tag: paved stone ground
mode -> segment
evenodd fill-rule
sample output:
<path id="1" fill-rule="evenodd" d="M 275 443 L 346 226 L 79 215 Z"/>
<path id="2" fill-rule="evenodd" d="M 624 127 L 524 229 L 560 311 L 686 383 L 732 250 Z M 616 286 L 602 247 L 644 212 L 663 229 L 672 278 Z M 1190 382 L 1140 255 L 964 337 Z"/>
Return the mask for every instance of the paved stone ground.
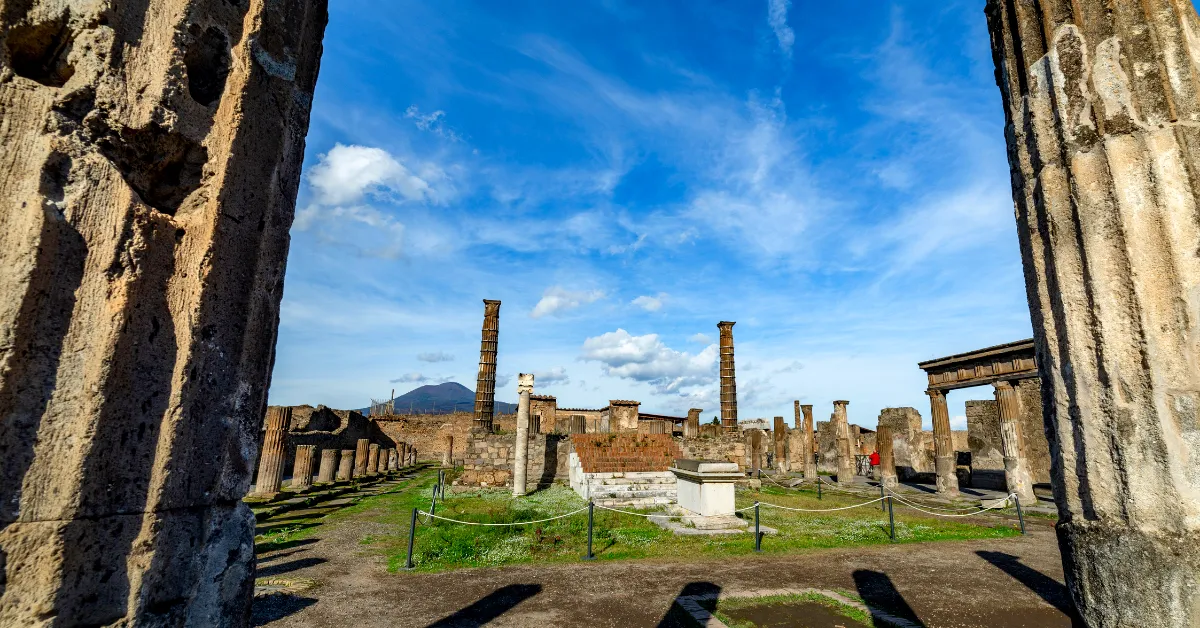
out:
<path id="1" fill-rule="evenodd" d="M 1032 524 L 1028 537 L 816 551 L 799 555 L 729 559 L 620 561 L 462 570 L 437 574 L 387 573 L 382 558 L 363 555 L 360 538 L 384 531 L 365 514 L 360 519 L 323 527 L 317 540 L 260 557 L 260 568 L 276 578 L 312 579 L 318 586 L 291 596 L 275 595 L 255 600 L 255 625 L 345 628 L 369 626 L 694 626 L 672 607 L 675 596 L 774 588 L 822 588 L 853 593 L 892 614 L 932 627 L 1071 627 L 1058 549 L 1052 527 L 1042 521 Z"/>

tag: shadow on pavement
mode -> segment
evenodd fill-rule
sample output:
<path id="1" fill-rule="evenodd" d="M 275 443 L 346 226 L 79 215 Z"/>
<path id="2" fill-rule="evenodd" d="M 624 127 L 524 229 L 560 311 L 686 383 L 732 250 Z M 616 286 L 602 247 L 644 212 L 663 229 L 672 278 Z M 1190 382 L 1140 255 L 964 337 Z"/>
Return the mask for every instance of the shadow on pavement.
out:
<path id="1" fill-rule="evenodd" d="M 543 587 L 539 584 L 518 584 L 503 587 L 460 610 L 431 624 L 426 628 L 473 628 L 485 625 L 489 622 L 510 610 L 525 600 L 541 592 Z"/>
<path id="2" fill-rule="evenodd" d="M 1083 626 L 1074 607 L 1067 589 L 1064 584 L 1036 570 L 1021 563 L 1019 557 L 1002 552 L 982 551 L 977 551 L 976 554 L 1025 586 L 1071 619 L 1074 626 Z"/>
<path id="3" fill-rule="evenodd" d="M 663 618 L 656 628 L 692 628 L 697 624 L 688 612 L 683 610 L 676 601 L 680 598 L 698 596 L 710 597 L 714 599 L 718 598 L 721 591 L 720 586 L 710 582 L 692 582 L 685 585 L 671 604 Z"/>
<path id="4" fill-rule="evenodd" d="M 327 562 L 327 559 L 315 557 L 309 557 L 276 564 L 256 569 L 255 578 L 261 578 L 277 576 L 301 569 L 321 564 Z"/>
<path id="5" fill-rule="evenodd" d="M 276 621 L 300 611 L 317 602 L 314 598 L 282 594 L 277 594 L 254 598 L 251 621 L 252 626 L 261 626 Z"/>
<path id="6" fill-rule="evenodd" d="M 870 570 L 855 570 L 852 575 L 859 595 L 869 607 L 881 610 L 895 617 L 909 621 L 921 626 L 925 625 L 908 604 L 901 593 L 894 586 L 889 576 L 881 572 Z"/>

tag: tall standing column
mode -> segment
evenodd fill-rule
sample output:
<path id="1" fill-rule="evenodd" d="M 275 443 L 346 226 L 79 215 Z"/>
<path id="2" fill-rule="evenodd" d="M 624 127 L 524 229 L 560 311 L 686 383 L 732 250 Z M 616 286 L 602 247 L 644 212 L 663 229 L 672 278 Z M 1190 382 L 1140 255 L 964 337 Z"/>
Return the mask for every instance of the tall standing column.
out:
<path id="1" fill-rule="evenodd" d="M 718 325 L 719 332 L 720 370 L 720 406 L 722 427 L 727 431 L 737 430 L 737 403 L 734 355 L 734 345 L 732 329 L 736 322 L 721 321 Z"/>
<path id="2" fill-rule="evenodd" d="M 353 472 L 354 478 L 366 475 L 367 463 L 370 449 L 370 444 L 369 439 L 358 439 L 355 454 Z"/>
<path id="3" fill-rule="evenodd" d="M 355 450 L 349 449 L 344 450 L 340 450 L 340 458 L 339 465 L 336 477 L 337 481 L 346 481 L 352 479 L 353 466 L 355 453 Z"/>
<path id="4" fill-rule="evenodd" d="M 804 476 L 805 480 L 814 481 L 818 480 L 818 475 L 816 461 L 815 457 L 816 441 L 814 429 L 814 420 L 812 412 L 813 406 L 808 404 L 799 405 L 803 415 L 803 423 L 804 441 L 806 444 L 804 448 L 805 457 L 804 470 Z"/>
<path id="5" fill-rule="evenodd" d="M 526 494 L 526 483 L 528 462 L 527 458 L 529 431 L 529 412 L 530 398 L 534 385 L 534 375 L 522 373 L 518 375 L 518 389 L 519 399 L 516 426 L 514 464 L 514 479 L 513 496 L 522 496 Z"/>
<path id="6" fill-rule="evenodd" d="M 272 406 L 267 409 L 265 424 L 265 430 L 254 494 L 260 496 L 272 496 L 278 493 L 282 482 L 286 433 L 290 426 L 292 411 L 290 407 Z"/>
<path id="7" fill-rule="evenodd" d="M 989 0 L 987 10 L 994 60 L 1008 124 L 1006 132 L 1019 236 L 1042 385 L 1044 418 L 1051 451 L 1052 482 L 1059 511 L 1058 533 L 1068 588 L 1085 621 L 1093 628 L 1116 626 L 1200 626 L 1200 441 L 1196 426 L 1200 401 L 1200 273 L 1200 214 L 1197 207 L 1200 147 L 1200 51 L 1195 43 L 1200 23 L 1192 4 L 1182 0 L 1031 2 Z"/>
<path id="8" fill-rule="evenodd" d="M 783 416 L 776 416 L 774 419 L 773 429 L 774 449 L 774 453 L 776 464 L 776 469 L 786 473 L 789 469 L 787 454 L 787 430 Z"/>
<path id="9" fill-rule="evenodd" d="M 325 449 L 321 451 L 321 457 L 317 481 L 320 483 L 325 483 L 334 482 L 337 464 L 337 455 L 338 451 L 333 449 Z"/>
<path id="10" fill-rule="evenodd" d="M 380 445 L 372 443 L 368 447 L 368 453 L 366 466 L 364 470 L 365 475 L 377 475 L 379 457 Z"/>
<path id="11" fill-rule="evenodd" d="M 317 448 L 313 445 L 298 445 L 296 449 L 291 485 L 292 489 L 305 489 L 312 486 L 313 474 L 313 464 Z"/>
<path id="12" fill-rule="evenodd" d="M 493 432 L 494 400 L 497 359 L 499 313 L 501 300 L 484 300 L 485 314 L 482 329 L 480 357 L 474 412 L 474 428 L 487 432 Z"/>
<path id="13" fill-rule="evenodd" d="M 837 483 L 842 484 L 850 484 L 854 483 L 855 467 L 855 461 L 847 414 L 848 400 L 835 400 L 834 405 L 833 424 L 835 439 L 835 446 L 837 458 Z"/>
<path id="14" fill-rule="evenodd" d="M 876 431 L 876 445 L 880 460 L 879 473 L 879 481 L 886 488 L 895 488 L 898 484 L 898 478 L 896 470 L 894 454 L 894 444 L 891 426 L 879 425 Z"/>
<path id="15" fill-rule="evenodd" d="M 1000 433 L 1005 469 L 1007 487 L 1010 493 L 1015 493 L 1023 505 L 1031 505 L 1037 502 L 1028 465 L 1020 423 L 1021 419 L 1021 403 L 1019 394 L 1010 381 L 994 382 L 995 396 L 999 410 Z"/>
<path id="16" fill-rule="evenodd" d="M 445 468 L 449 468 L 453 467 L 453 453 L 454 439 L 453 434 L 449 432 L 445 432 L 442 437 L 443 450 L 442 465 Z"/>
<path id="17" fill-rule="evenodd" d="M 942 390 L 930 389 L 925 392 L 930 398 L 934 439 L 936 480 L 937 492 L 946 496 L 952 497 L 958 495 L 958 481 L 956 473 L 956 456 L 954 451 L 947 404 L 945 394 Z"/>

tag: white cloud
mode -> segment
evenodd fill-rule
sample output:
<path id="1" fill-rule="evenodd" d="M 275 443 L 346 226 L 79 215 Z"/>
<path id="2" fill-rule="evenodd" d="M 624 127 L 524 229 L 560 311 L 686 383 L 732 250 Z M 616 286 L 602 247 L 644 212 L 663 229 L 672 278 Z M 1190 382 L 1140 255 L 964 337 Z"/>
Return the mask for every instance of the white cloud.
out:
<path id="1" fill-rule="evenodd" d="M 452 376 L 438 377 L 429 377 L 417 372 L 411 372 L 394 379 L 388 380 L 392 383 L 400 383 L 439 384 L 448 382 L 454 379 Z"/>
<path id="2" fill-rule="evenodd" d="M 647 311 L 654 312 L 661 309 L 665 299 L 669 296 L 665 293 L 661 292 L 654 296 L 643 295 L 632 300 L 631 304 L 637 306 Z"/>
<path id="3" fill-rule="evenodd" d="M 453 361 L 455 356 L 439 351 L 435 352 L 426 352 L 420 353 L 416 356 L 419 361 L 432 363 Z"/>
<path id="4" fill-rule="evenodd" d="M 570 381 L 564 367 L 559 366 L 546 371 L 534 371 L 535 386 L 547 386 L 557 384 L 566 384 Z"/>
<path id="5" fill-rule="evenodd" d="M 600 362 L 604 374 L 651 384 L 659 394 L 678 394 L 685 388 L 715 385 L 717 377 L 716 370 L 718 351 L 716 344 L 710 345 L 696 355 L 673 350 L 665 345 L 656 334 L 633 336 L 622 328 L 596 337 L 587 338 L 583 345 L 581 359 Z"/>
<path id="6" fill-rule="evenodd" d="M 319 242 L 350 248 L 362 256 L 386 259 L 398 259 L 403 251 L 405 225 L 389 215 L 367 205 L 324 207 L 314 204 L 297 211 L 293 227 L 299 231 L 313 231 Z"/>
<path id="7" fill-rule="evenodd" d="M 419 129 L 431 132 L 452 142 L 459 142 L 462 138 L 458 133 L 446 126 L 444 122 L 445 116 L 445 112 L 439 109 L 428 114 L 422 114 L 416 104 L 409 106 L 405 111 L 405 117 L 414 120 L 414 123 Z"/>
<path id="8" fill-rule="evenodd" d="M 604 297 L 604 293 L 598 290 L 586 291 L 569 291 L 557 285 L 546 289 L 542 297 L 529 315 L 534 318 L 538 318 L 548 315 L 553 315 L 557 316 L 586 304 L 590 304 Z"/>
<path id="9" fill-rule="evenodd" d="M 790 0 L 768 0 L 768 22 L 777 38 L 780 50 L 784 57 L 790 59 L 795 38 L 794 32 L 787 23 L 787 14 L 791 3 Z"/>
<path id="10" fill-rule="evenodd" d="M 712 339 L 709 335 L 702 333 L 697 333 L 687 338 L 691 342 L 708 345 L 712 343 Z"/>
<path id="11" fill-rule="evenodd" d="M 967 419 L 965 415 L 959 415 L 951 418 L 950 423 L 951 430 L 967 430 L 968 428 Z"/>
<path id="12" fill-rule="evenodd" d="M 316 195 L 316 203 L 323 205 L 341 205 L 358 203 L 367 195 L 384 195 L 390 191 L 405 200 L 416 201 L 436 199 L 436 193 L 429 180 L 444 180 L 444 174 L 436 166 L 426 166 L 420 176 L 413 173 L 391 154 L 379 148 L 356 145 L 349 146 L 338 143 L 326 153 L 319 156 L 318 164 L 312 167 L 307 178 Z"/>
<path id="13" fill-rule="evenodd" d="M 496 386 L 497 390 L 502 389 L 509 385 L 512 380 L 512 374 L 501 374 L 497 373 L 496 376 Z"/>

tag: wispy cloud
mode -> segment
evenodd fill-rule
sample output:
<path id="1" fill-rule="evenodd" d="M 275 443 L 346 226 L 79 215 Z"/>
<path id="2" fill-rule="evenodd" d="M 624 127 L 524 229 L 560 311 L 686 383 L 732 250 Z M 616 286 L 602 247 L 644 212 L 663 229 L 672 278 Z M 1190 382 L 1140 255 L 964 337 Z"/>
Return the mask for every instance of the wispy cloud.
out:
<path id="1" fill-rule="evenodd" d="M 776 37 L 781 54 L 790 61 L 795 38 L 794 32 L 787 24 L 788 11 L 791 4 L 790 0 L 768 0 L 768 22 Z"/>
<path id="2" fill-rule="evenodd" d="M 549 386 L 559 384 L 566 384 L 571 381 L 564 367 L 558 366 L 545 371 L 534 371 L 535 386 Z"/>
<path id="3" fill-rule="evenodd" d="M 668 295 L 665 293 L 661 292 L 654 296 L 642 295 L 632 300 L 631 304 L 647 311 L 652 312 L 657 312 L 662 308 Z"/>
<path id="4" fill-rule="evenodd" d="M 425 352 L 417 354 L 417 358 L 419 361 L 431 363 L 454 361 L 454 356 L 450 354 L 440 351 L 434 352 Z"/>
<path id="5" fill-rule="evenodd" d="M 389 380 L 390 383 L 438 384 L 453 381 L 453 376 L 432 377 L 416 372 L 411 372 L 394 379 Z"/>
<path id="6" fill-rule="evenodd" d="M 559 286 L 553 286 L 546 289 L 541 298 L 530 313 L 531 318 L 540 318 L 546 316 L 560 316 L 584 305 L 592 303 L 604 298 L 604 292 L 599 290 L 581 291 L 567 290 Z"/>
<path id="7" fill-rule="evenodd" d="M 409 106 L 404 112 L 405 118 L 412 119 L 416 127 L 422 130 L 431 132 L 452 142 L 462 141 L 462 137 L 455 131 L 445 124 L 445 111 L 437 110 L 427 114 L 422 114 L 418 106 L 414 104 Z"/>

